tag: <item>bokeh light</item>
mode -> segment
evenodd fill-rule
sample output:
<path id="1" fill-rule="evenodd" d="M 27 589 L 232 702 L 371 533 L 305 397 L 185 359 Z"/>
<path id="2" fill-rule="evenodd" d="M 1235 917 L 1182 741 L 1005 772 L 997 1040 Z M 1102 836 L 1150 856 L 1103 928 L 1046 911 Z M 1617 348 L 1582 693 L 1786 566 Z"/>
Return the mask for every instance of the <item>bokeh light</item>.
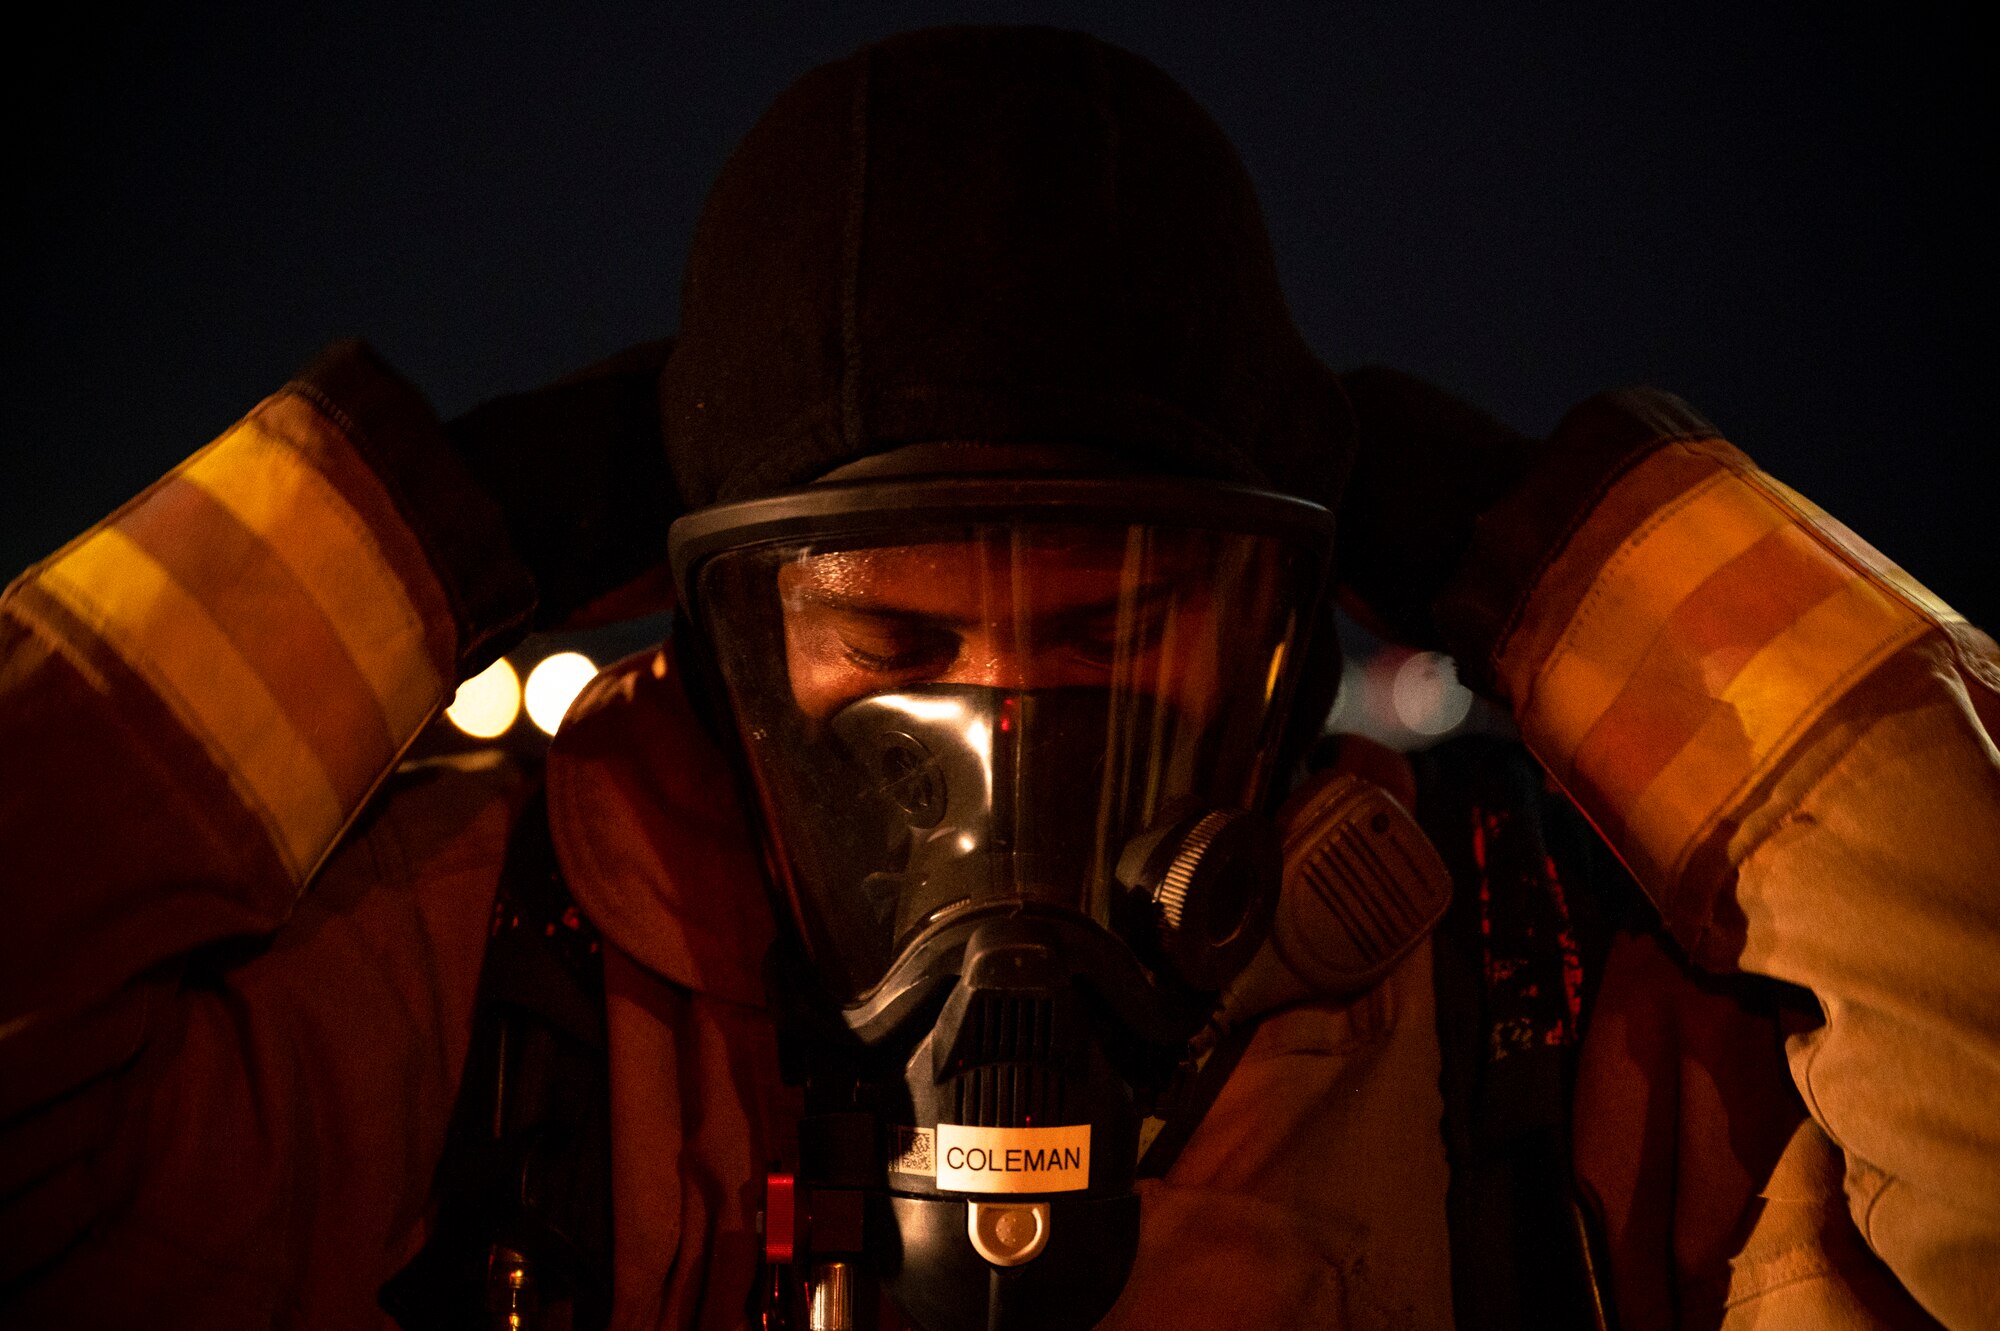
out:
<path id="1" fill-rule="evenodd" d="M 575 698 L 597 673 L 597 666 L 589 657 L 579 652 L 558 652 L 545 658 L 530 672 L 525 688 L 525 706 L 531 721 L 546 734 L 553 735 Z"/>
<path id="2" fill-rule="evenodd" d="M 1392 704 L 1397 720 L 1411 731 L 1423 736 L 1437 736 L 1453 730 L 1466 720 L 1473 704 L 1473 694 L 1458 681 L 1454 664 L 1448 656 L 1431 652 L 1421 652 L 1412 655 L 1397 668 L 1391 690 Z"/>
<path id="3" fill-rule="evenodd" d="M 502 658 L 460 685 L 445 712 L 446 717 L 462 732 L 474 738 L 489 739 L 502 735 L 513 725 L 521 709 L 522 689 L 518 674 L 507 660 Z"/>

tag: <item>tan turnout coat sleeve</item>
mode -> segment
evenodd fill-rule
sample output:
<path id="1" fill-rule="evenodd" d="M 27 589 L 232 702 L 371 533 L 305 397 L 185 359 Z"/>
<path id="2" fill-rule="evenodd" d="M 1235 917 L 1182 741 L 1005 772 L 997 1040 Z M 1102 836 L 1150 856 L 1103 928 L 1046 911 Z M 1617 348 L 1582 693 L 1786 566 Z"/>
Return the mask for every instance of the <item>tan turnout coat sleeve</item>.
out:
<path id="1" fill-rule="evenodd" d="M 1792 1078 L 1837 1168 L 1853 1227 L 1931 1314 L 1955 1329 L 2000 1325 L 2000 872 L 2000 657 L 1992 643 L 1865 542 L 1753 464 L 1672 398 L 1629 393 L 1581 408 L 1564 430 L 1621 437 L 1628 457 L 1579 509 L 1535 515 L 1533 493 L 1486 520 L 1474 557 L 1538 521 L 1558 530 L 1482 665 L 1513 704 L 1526 743 L 1633 869 L 1688 958 L 1714 972 L 1749 971 L 1803 987 L 1819 1009 L 1784 1041 Z M 1647 1221 L 1627 1188 L 1613 1191 L 1612 1240 Z M 1803 1139 L 1786 1154 L 1794 1179 L 1813 1146 Z M 1773 1276 L 1740 1265 L 1737 1294 Z M 1717 1088 L 1683 1082 L 1682 1108 Z M 1582 1142 L 1586 1180 L 1602 1141 Z"/>
<path id="2" fill-rule="evenodd" d="M 300 383 L 268 399 L 214 443 L 16 582 L 0 603 L 0 891 L 8 926 L 0 932 L 0 1320 L 11 1326 L 380 1326 L 375 1289 L 420 1243 L 426 1195 L 456 1087 L 500 854 L 522 783 L 497 764 L 450 781 L 387 778 L 401 752 L 452 691 L 461 643 L 446 587 L 390 489 L 355 447 L 356 421 L 327 395 Z M 420 406 L 371 422 L 405 450 L 431 445 L 436 428 Z M 414 396 L 382 377 L 387 396 Z"/>

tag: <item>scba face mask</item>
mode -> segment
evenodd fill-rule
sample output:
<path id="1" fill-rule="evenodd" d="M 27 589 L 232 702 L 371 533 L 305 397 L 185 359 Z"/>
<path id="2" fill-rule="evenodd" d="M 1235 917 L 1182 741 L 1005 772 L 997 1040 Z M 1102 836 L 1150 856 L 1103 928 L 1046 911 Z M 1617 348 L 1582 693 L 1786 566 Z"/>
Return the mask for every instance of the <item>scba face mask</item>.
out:
<path id="1" fill-rule="evenodd" d="M 1136 1249 L 1139 1205 L 1133 1190 L 1141 1127 L 1222 987 L 1264 939 L 1277 887 L 1278 845 L 1262 814 L 1297 670 L 1326 576 L 1333 521 L 1323 508 L 1267 492 L 1190 480 L 947 478 L 828 485 L 695 513 L 675 524 L 671 545 L 684 605 L 708 647 L 738 735 L 793 946 L 772 970 L 794 1074 L 807 1085 L 796 1199 L 779 1183 L 767 1212 L 766 1253 L 808 1266 L 817 1326 L 877 1279 L 921 1327 L 1089 1327 L 1119 1295 Z M 791 1301 L 780 1271 L 773 1303 Z"/>

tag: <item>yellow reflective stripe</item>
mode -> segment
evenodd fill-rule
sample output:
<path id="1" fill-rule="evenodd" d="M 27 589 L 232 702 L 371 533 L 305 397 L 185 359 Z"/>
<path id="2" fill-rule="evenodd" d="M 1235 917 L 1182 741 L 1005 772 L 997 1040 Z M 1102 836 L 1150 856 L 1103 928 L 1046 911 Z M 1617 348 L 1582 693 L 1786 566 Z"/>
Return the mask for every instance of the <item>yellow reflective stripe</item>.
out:
<path id="1" fill-rule="evenodd" d="M 1726 471 L 1678 498 L 1631 538 L 1606 562 L 1532 686 L 1512 694 L 1523 701 L 1523 724 L 1531 726 L 1551 752 L 1570 757 L 1617 698 L 1650 651 L 1670 615 L 1710 577 L 1785 522 L 1785 516 L 1768 503 L 1754 502 Z M 1657 455 L 1634 470 L 1621 485 L 1647 486 L 1663 459 Z"/>
<path id="2" fill-rule="evenodd" d="M 160 694 L 189 732 L 202 741 L 266 828 L 295 881 L 302 883 L 344 825 L 346 815 L 333 782 L 311 746 L 298 734 L 261 678 L 197 597 L 177 582 L 150 554 L 117 529 L 104 527 L 73 544 L 42 570 L 38 584 L 99 635 Z"/>
<path id="3" fill-rule="evenodd" d="M 364 522 L 347 500 L 287 441 L 286 430 L 328 432 L 332 429 L 309 405 L 295 398 L 276 398 L 190 461 L 179 474 L 199 487 L 263 540 L 315 601 L 374 694 L 393 735 L 400 743 L 426 723 L 443 695 L 444 685 L 428 656 L 423 623 L 404 586 Z"/>
<path id="4" fill-rule="evenodd" d="M 1747 663 L 1721 693 L 1701 727 L 1622 814 L 1626 853 L 1635 861 L 1649 863 L 1662 882 L 1673 882 L 1709 831 L 1802 732 L 1869 671 L 1929 627 L 1881 589 L 1857 574 L 1838 592 L 1808 610 Z"/>
<path id="5" fill-rule="evenodd" d="M 1624 476 L 1611 493 L 1631 512 L 1674 471 L 1682 493 L 1658 495 L 1658 508 L 1595 570 L 1553 568 L 1549 578 L 1588 578 L 1589 587 L 1546 661 L 1501 659 L 1503 675 L 1532 685 L 1520 693 L 1523 736 L 1651 886 L 1669 891 L 1693 855 L 1804 731 L 1891 653 L 1930 630 L 1936 598 L 1892 584 L 1880 555 L 1864 562 L 1829 530 L 1833 522 L 1760 473 L 1742 474 L 1718 458 L 1715 474 L 1692 487 L 1658 456 Z"/>
<path id="6" fill-rule="evenodd" d="M 1921 613 L 1942 624 L 1965 622 L 1959 613 L 1868 542 L 1807 498 L 1770 475 L 1759 472 L 1745 479 L 1764 489 L 1792 508 L 1824 538 L 1837 547 L 1851 560 L 1892 588 Z"/>

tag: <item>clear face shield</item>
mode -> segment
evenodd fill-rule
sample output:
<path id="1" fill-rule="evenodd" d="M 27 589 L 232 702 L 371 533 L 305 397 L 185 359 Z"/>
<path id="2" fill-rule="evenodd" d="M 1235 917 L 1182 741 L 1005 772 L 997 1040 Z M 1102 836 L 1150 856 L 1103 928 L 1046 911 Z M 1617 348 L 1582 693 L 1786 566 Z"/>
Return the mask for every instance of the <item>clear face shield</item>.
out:
<path id="1" fill-rule="evenodd" d="M 1107 1234 L 1136 1219 L 1133 1137 L 1149 1096 L 1221 986 L 1262 941 L 1276 887 L 1276 849 L 1259 814 L 1330 554 L 1331 517 L 1304 501 L 1222 485 L 1154 479 L 954 479 L 830 485 L 692 514 L 674 527 L 674 560 L 687 606 L 713 655 L 759 804 L 770 862 L 821 1004 L 833 1008 L 857 1048 L 894 1073 L 868 1100 L 883 1132 L 883 1181 L 904 1257 L 890 1287 L 923 1326 L 949 1326 L 961 1284 L 1001 1280 L 1035 1325 L 1070 1323 L 1036 1301 L 1026 1259 L 1011 1263 L 978 1233 L 980 1204 L 1042 1207 L 1012 1230 L 1040 1234 L 1043 1255 L 1063 1206 L 1111 1205 L 1090 1227 Z M 1114 1298 L 1126 1264 L 1073 1237 L 1062 1260 L 1041 1260 L 1042 1284 L 1076 1293 L 1082 1268 Z M 939 1280 L 910 1274 L 934 1202 L 972 1208 Z M 1089 1165 L 1030 1178 L 971 1177 L 952 1163 L 1046 1159 L 1078 1140 Z M 910 1134 L 929 1134 L 928 1172 L 911 1167 Z M 1020 1184 L 1049 1200 L 1012 1204 Z M 970 1147 L 964 1131 L 1001 1132 Z"/>

